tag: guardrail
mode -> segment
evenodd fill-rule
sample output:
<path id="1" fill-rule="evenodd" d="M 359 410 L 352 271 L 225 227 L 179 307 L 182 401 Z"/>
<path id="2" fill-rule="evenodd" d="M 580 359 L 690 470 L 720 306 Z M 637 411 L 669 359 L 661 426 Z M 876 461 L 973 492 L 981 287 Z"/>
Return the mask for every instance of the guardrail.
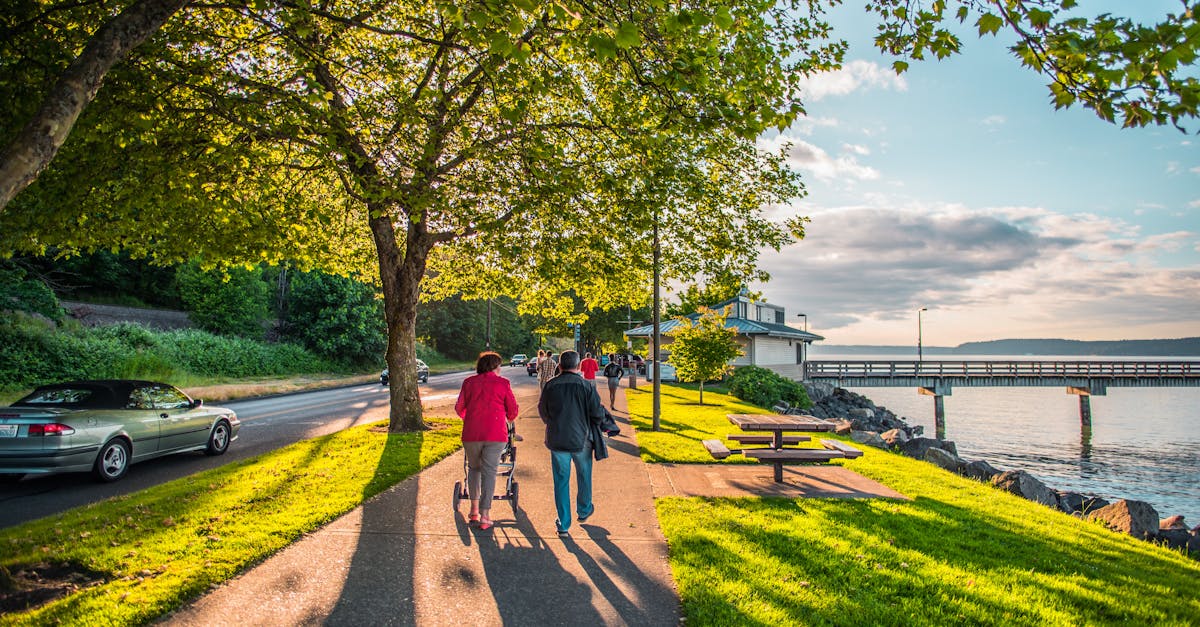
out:
<path id="1" fill-rule="evenodd" d="M 980 360 L 958 361 L 840 361 L 808 361 L 805 365 L 806 378 L 831 378 L 844 379 L 894 377 L 961 377 L 982 378 L 986 377 L 1123 378 L 1167 378 L 1200 379 L 1200 361 L 1157 361 L 1151 362 L 1129 361 L 993 361 Z"/>

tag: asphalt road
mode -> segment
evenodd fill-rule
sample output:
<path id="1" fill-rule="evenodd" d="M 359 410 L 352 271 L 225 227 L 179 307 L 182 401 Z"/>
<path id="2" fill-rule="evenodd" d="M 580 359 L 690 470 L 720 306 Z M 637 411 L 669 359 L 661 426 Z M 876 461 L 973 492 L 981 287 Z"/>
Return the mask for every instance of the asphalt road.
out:
<path id="1" fill-rule="evenodd" d="M 99 483 L 88 474 L 78 473 L 24 478 L 20 482 L 0 484 L 0 529 L 110 498 L 128 494 L 195 473 L 274 450 L 295 442 L 336 432 L 355 425 L 386 420 L 388 413 L 387 388 L 376 383 L 356 386 L 219 404 L 235 411 L 242 423 L 238 437 L 224 456 L 210 457 L 198 452 L 169 456 L 133 465 L 123 480 L 110 484 Z M 421 385 L 422 399 L 427 413 L 451 413 L 462 382 L 472 371 L 431 376 L 428 383 Z M 536 416 L 537 379 L 527 376 L 524 367 L 503 366 L 500 373 L 512 380 L 523 418 Z"/>

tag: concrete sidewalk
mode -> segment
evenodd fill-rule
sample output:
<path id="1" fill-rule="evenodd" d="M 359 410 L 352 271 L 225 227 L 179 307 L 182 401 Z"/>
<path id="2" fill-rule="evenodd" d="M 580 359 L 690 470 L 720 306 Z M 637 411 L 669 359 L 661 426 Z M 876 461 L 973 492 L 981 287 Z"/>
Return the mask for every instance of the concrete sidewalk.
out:
<path id="1" fill-rule="evenodd" d="M 523 410 L 517 428 L 526 437 L 517 447 L 518 510 L 502 500 L 491 509 L 496 526 L 485 533 L 466 525 L 467 502 L 457 513 L 452 509 L 453 484 L 464 476 L 461 451 L 378 496 L 162 621 L 174 625 L 286 625 L 309 624 L 350 625 L 678 625 L 679 603 L 667 560 L 667 547 L 657 521 L 648 469 L 637 455 L 636 435 L 625 420 L 624 394 L 618 395 L 616 415 L 623 433 L 609 440 L 609 459 L 594 464 L 594 515 L 584 524 L 572 524 L 570 538 L 560 539 L 555 532 L 549 454 L 541 442 L 542 425 L 536 416 L 536 396 L 519 400 Z"/>

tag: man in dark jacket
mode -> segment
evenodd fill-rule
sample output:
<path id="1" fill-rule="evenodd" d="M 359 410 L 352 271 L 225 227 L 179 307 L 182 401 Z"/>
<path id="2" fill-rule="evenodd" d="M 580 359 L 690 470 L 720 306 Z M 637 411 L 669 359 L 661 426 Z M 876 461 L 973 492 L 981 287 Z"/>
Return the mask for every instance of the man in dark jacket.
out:
<path id="1" fill-rule="evenodd" d="M 604 420 L 605 412 L 595 387 L 584 380 L 580 374 L 580 357 L 576 351 L 564 351 L 558 361 L 563 373 L 548 381 L 542 391 L 538 406 L 540 416 L 547 427 L 546 444 L 551 452 L 552 471 L 557 518 L 556 529 L 560 536 L 566 536 L 571 523 L 570 492 L 570 471 L 574 463 L 577 487 L 575 514 L 580 522 L 587 520 L 595 510 L 592 500 L 592 427 Z"/>

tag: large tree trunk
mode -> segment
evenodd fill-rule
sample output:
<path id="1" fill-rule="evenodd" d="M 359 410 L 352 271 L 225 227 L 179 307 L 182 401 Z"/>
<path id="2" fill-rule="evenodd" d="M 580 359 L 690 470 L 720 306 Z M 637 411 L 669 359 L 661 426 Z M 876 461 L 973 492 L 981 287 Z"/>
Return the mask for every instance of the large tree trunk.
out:
<path id="1" fill-rule="evenodd" d="M 31 184 L 48 165 L 67 138 L 80 114 L 95 97 L 108 70 L 160 28 L 174 14 L 188 4 L 188 0 L 142 0 L 127 8 L 98 29 L 80 55 L 67 68 L 56 84 L 45 97 L 39 110 L 0 155 L 0 211 L 17 194 Z"/>
<path id="2" fill-rule="evenodd" d="M 425 233 L 423 223 L 410 221 L 403 252 L 396 239 L 392 221 L 380 207 L 370 206 L 370 213 L 381 217 L 371 219 L 370 224 L 377 249 L 384 296 L 384 308 L 388 331 L 388 343 L 386 359 L 389 370 L 390 414 L 389 432 L 426 430 L 415 368 L 415 323 L 421 283 L 426 267 L 427 258 L 434 242 Z"/>

